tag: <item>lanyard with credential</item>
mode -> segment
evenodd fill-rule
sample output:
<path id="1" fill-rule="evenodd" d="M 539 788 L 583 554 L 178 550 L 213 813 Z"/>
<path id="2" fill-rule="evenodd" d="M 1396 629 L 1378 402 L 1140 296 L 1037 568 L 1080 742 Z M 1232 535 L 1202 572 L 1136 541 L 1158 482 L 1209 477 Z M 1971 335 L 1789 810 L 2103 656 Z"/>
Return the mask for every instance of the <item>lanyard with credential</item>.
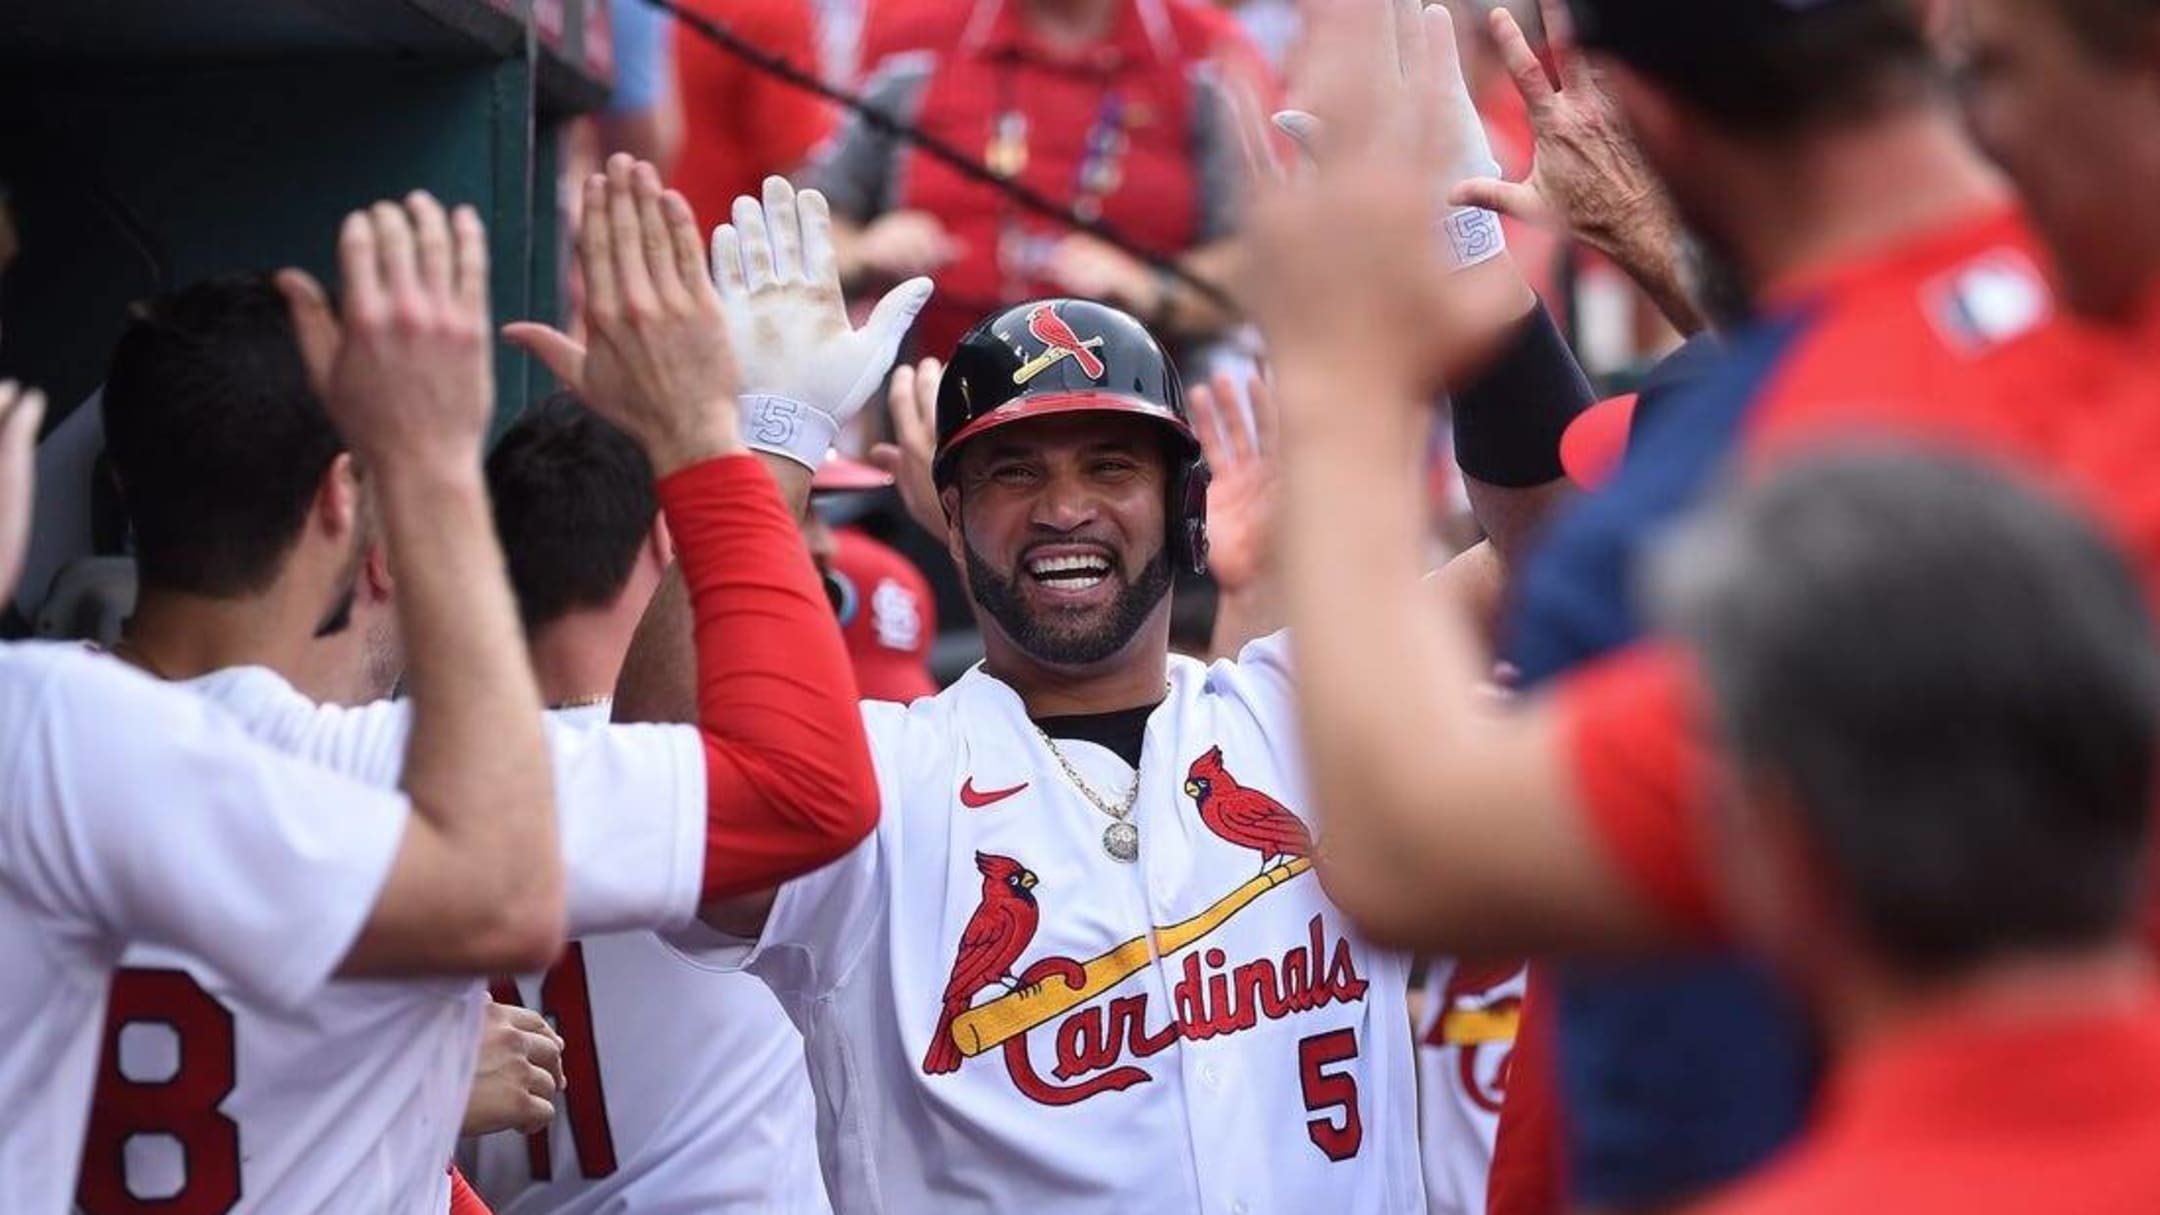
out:
<path id="1" fill-rule="evenodd" d="M 1090 222 L 1100 218 L 1103 203 L 1123 185 L 1123 161 L 1129 148 L 1123 95 L 1106 72 L 1097 80 L 1101 95 L 1095 115 L 1085 135 L 1072 189 L 1072 212 Z M 1001 55 L 997 69 L 998 111 L 993 120 L 984 156 L 985 165 L 1004 179 L 1014 180 L 1026 169 L 1030 155 L 1028 115 L 1019 107 L 1016 56 Z M 999 262 L 1005 300 L 1014 302 L 1033 293 L 1029 285 L 1047 255 L 1047 246 L 1040 251 L 1024 229 L 1017 211 L 1007 199 L 1000 211 Z"/>

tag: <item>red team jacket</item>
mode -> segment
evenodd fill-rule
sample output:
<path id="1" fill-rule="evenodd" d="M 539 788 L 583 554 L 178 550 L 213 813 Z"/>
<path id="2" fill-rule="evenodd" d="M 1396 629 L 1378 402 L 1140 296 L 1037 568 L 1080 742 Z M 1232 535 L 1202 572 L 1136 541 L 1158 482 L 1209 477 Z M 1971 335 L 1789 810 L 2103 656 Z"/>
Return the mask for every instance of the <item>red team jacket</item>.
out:
<path id="1" fill-rule="evenodd" d="M 1524 573 L 1509 639 L 1511 661 L 1552 694 L 1590 831 L 1639 895 L 1687 933 L 1713 941 L 1723 934 L 1700 804 L 1709 768 L 1684 667 L 1669 653 L 1638 642 L 1630 575 L 1653 534 L 1704 496 L 1728 467 L 1757 468 L 1828 441 L 1871 435 L 1972 448 L 2060 482 L 2088 503 L 2160 580 L 2160 486 L 2147 474 L 2160 432 L 2150 376 L 2121 345 L 2055 315 L 2039 269 L 2043 257 L 2019 218 L 2006 210 L 1775 287 L 1760 322 L 1732 336 L 1723 369 L 1638 418 L 1628 457 L 1613 484 L 1563 517 Z M 1677 1194 L 1744 1173 L 1789 1139 L 1813 1097 L 1812 1054 L 1759 975 L 1693 964 L 1569 976 L 1556 1011 L 1574 1198 L 1586 1203 L 1624 1204 Z M 1509 1094 L 1516 1146 L 1553 1139 L 1550 1099 L 1518 1081 Z M 1533 1036 L 1517 1051 L 1517 1067 L 1552 1047 Z M 1545 1135 L 1523 1134 L 1522 1122 L 1545 1123 Z"/>

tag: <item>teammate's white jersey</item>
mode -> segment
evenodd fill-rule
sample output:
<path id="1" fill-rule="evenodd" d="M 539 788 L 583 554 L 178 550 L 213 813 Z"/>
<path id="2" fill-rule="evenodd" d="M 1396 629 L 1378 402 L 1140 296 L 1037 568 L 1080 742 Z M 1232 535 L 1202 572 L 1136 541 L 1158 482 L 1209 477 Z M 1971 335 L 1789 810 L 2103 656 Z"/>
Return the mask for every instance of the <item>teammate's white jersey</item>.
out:
<path id="1" fill-rule="evenodd" d="M 1076 791 L 1011 689 L 977 669 L 938 696 L 908 706 L 865 705 L 884 808 L 878 832 L 842 861 L 782 887 L 762 938 L 746 951 L 745 965 L 772 985 L 803 1030 L 818 1106 L 821 1158 L 835 1210 L 856 1213 L 1059 1212 L 1422 1215 L 1406 959 L 1364 943 L 1323 893 L 1299 842 L 1305 803 L 1281 636 L 1212 667 L 1173 657 L 1167 699 L 1149 718 L 1138 779 L 1138 862 L 1113 860 L 1104 842 L 1111 819 Z M 1098 745 L 1068 740 L 1058 746 L 1104 800 L 1117 804 L 1134 770 Z"/>
<path id="2" fill-rule="evenodd" d="M 160 941 L 212 960 L 239 989 L 268 1006 L 292 1007 L 312 998 L 350 948 L 370 914 L 399 846 L 408 813 L 405 801 L 275 753 L 251 739 L 221 711 L 74 645 L 25 643 L 0 647 L 0 924 L 0 1111 L 0 1209 L 14 1215 L 55 1215 L 68 1209 L 91 1091 L 108 980 L 128 941 Z"/>
<path id="3" fill-rule="evenodd" d="M 553 1126 L 530 1137 L 507 1131 L 464 1143 L 459 1154 L 469 1181 L 498 1215 L 592 1215 L 628 1211 L 654 1215 L 821 1215 L 828 1210 L 816 1158 L 814 1110 L 799 1035 L 767 987 L 706 954 L 727 942 L 699 924 L 674 934 L 620 933 L 579 939 L 548 973 L 495 983 L 496 998 L 545 1012 L 563 1037 L 567 1090 L 559 1096 Z M 607 708 L 564 711 L 556 716 L 604 723 Z"/>
<path id="4" fill-rule="evenodd" d="M 1495 1139 L 1525 991 L 1527 969 L 1519 962 L 1461 962 L 1441 958 L 1430 963 L 1427 979 L 1427 1014 L 1419 1039 L 1424 1173 L 1431 1215 L 1484 1215 Z"/>
<path id="5" fill-rule="evenodd" d="M 365 1212 L 375 1215 L 441 1215 L 448 1203 L 448 1165 L 466 1102 L 480 1035 L 485 982 L 477 979 L 336 982 L 296 1012 L 279 1014 L 243 997 L 218 968 L 169 950 L 131 949 L 117 979 L 81 1191 L 86 1215 L 133 1215 L 161 1195 L 213 1193 L 222 1201 L 187 1204 L 189 1212 Z M 702 747 L 692 727 L 629 726 L 587 731 L 549 723 L 572 933 L 681 926 L 694 916 L 700 894 L 706 816 Z M 264 668 L 234 668 L 188 682 L 188 688 L 228 709 L 256 738 L 374 785 L 392 787 L 400 778 L 410 720 L 409 703 L 387 701 L 352 709 L 318 705 Z M 236 1174 L 238 1195 L 227 1200 L 223 1178 Z"/>

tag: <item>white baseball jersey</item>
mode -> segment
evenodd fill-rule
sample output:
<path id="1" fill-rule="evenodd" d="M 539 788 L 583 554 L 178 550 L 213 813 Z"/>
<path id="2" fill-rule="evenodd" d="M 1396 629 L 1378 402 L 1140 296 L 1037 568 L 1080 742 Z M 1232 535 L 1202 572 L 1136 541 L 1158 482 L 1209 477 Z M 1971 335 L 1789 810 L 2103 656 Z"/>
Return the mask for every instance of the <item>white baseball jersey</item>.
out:
<path id="1" fill-rule="evenodd" d="M 171 950 L 131 949 L 116 980 L 79 1198 L 84 1215 L 117 1215 L 178 1209 L 197 1215 L 237 1212 L 365 1212 L 384 1215 L 442 1215 L 448 1200 L 447 1167 L 462 1120 L 479 1040 L 485 981 L 473 979 L 336 982 L 300 1010 L 280 1014 L 244 997 L 218 967 Z M 631 726 L 586 730 L 551 724 L 548 735 L 555 771 L 572 932 L 677 927 L 694 917 L 702 881 L 705 799 L 702 745 L 691 727 Z M 264 668 L 234 668 L 189 682 L 192 691 L 223 706 L 264 743 L 384 788 L 400 779 L 410 721 L 409 703 L 386 701 L 352 709 L 318 705 Z M 152 1204 L 175 1194 L 188 1196 L 177 1208 Z M 198 1088 L 192 1078 L 206 1073 L 222 1083 Z"/>
<path id="2" fill-rule="evenodd" d="M 1431 1215 L 1484 1215 L 1487 1208 L 1487 1184 L 1526 983 L 1526 969 L 1519 961 L 1473 962 L 1438 959 L 1430 964 L 1427 979 L 1428 1010 L 1419 1045 L 1424 1172 Z"/>
<path id="3" fill-rule="evenodd" d="M 1113 860 L 1104 836 L 1113 821 L 1078 792 L 1013 691 L 978 668 L 934 699 L 864 706 L 884 804 L 880 829 L 846 858 L 784 887 L 745 965 L 772 985 L 803 1031 L 817 1101 L 822 1162 L 835 1209 L 851 1215 L 1031 1211 L 1261 1215 L 1330 1211 L 1422 1215 L 1406 959 L 1361 941 L 1311 873 L 1284 642 L 1278 635 L 1213 668 L 1173 657 L 1166 700 L 1149 717 L 1137 780 L 1138 860 Z M 1135 771 L 1099 745 L 1066 740 L 1058 748 L 1107 802 L 1117 804 Z"/>
<path id="4" fill-rule="evenodd" d="M 507 1131 L 465 1142 L 459 1154 L 468 1180 L 498 1215 L 592 1215 L 628 1211 L 659 1215 L 823 1215 L 828 1209 L 817 1165 L 814 1112 L 800 1036 L 765 984 L 705 955 L 726 940 L 695 924 L 665 938 L 653 933 L 617 933 L 576 940 L 548 973 L 497 981 L 494 996 L 545 1013 L 563 1037 L 567 1090 L 558 1097 L 554 1125 L 530 1137 Z M 557 714 L 595 723 L 607 720 L 605 705 Z"/>
<path id="5" fill-rule="evenodd" d="M 68 1208 L 92 1085 L 108 981 L 128 941 L 160 942 L 207 958 L 252 998 L 274 1007 L 294 1007 L 313 997 L 348 951 L 372 910 L 401 840 L 408 810 L 404 800 L 274 753 L 248 737 L 225 713 L 78 646 L 30 643 L 0 647 L 0 878 L 0 1021 L 0 1207 L 13 1215 L 53 1215 Z"/>

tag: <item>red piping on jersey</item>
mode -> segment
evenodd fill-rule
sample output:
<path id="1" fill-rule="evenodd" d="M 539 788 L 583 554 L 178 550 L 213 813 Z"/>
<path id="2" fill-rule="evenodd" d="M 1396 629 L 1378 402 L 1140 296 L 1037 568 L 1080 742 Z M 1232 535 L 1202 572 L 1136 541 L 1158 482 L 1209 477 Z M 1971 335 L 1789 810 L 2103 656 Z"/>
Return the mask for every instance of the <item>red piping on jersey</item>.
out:
<path id="1" fill-rule="evenodd" d="M 704 895 L 707 900 L 765 890 L 836 860 L 862 841 L 877 825 L 879 796 L 846 646 L 806 550 L 770 476 L 753 455 L 707 460 L 660 481 L 659 495 L 690 596 L 695 625 L 699 728 L 705 751 L 708 826 L 704 864 Z"/>

